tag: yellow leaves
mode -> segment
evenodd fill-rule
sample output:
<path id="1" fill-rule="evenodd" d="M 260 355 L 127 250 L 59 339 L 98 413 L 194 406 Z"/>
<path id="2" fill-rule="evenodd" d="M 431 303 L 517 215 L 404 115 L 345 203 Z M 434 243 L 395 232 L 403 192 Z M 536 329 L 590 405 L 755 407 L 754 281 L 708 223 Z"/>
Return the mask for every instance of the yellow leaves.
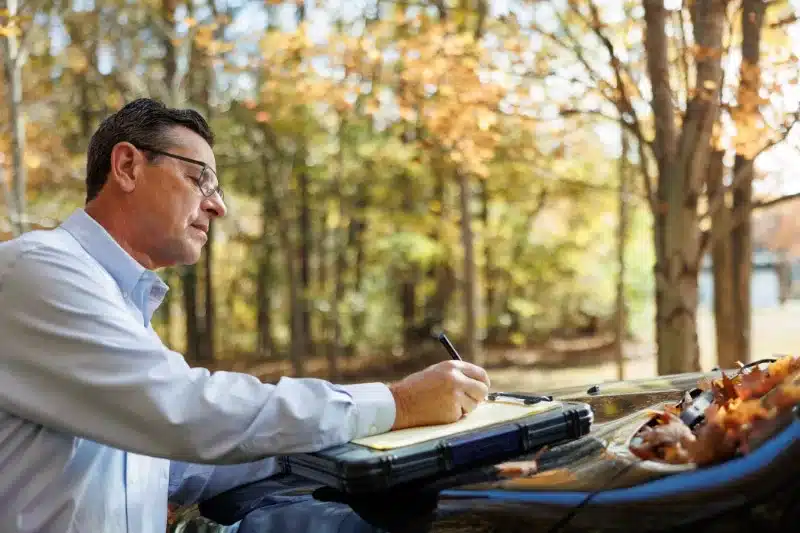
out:
<path id="1" fill-rule="evenodd" d="M 28 15 L 19 15 L 7 9 L 0 9 L 0 36 L 7 37 L 18 37 L 22 35 L 22 23 L 27 23 L 31 21 L 32 17 Z"/>
<path id="2" fill-rule="evenodd" d="M 85 53 L 78 46 L 70 45 L 66 50 L 66 61 L 69 68 L 78 73 L 83 73 L 88 69 L 89 63 Z"/>
<path id="3" fill-rule="evenodd" d="M 379 109 L 379 102 L 374 98 L 370 98 L 367 102 L 365 106 L 365 110 L 368 115 L 373 115 L 377 113 Z"/>
<path id="4" fill-rule="evenodd" d="M 498 144 L 504 139 L 499 130 L 498 107 L 509 94 L 520 90 L 514 84 L 504 82 L 501 76 L 490 75 L 493 49 L 483 48 L 470 35 L 423 17 L 408 18 L 404 16 L 407 32 L 398 40 L 396 23 L 390 19 L 379 20 L 360 36 L 331 33 L 322 44 L 312 45 L 305 25 L 292 32 L 271 31 L 261 38 L 263 84 L 257 106 L 270 114 L 269 121 L 291 123 L 294 117 L 316 115 L 320 124 L 334 124 L 355 114 L 370 121 L 379 114 L 381 124 L 405 123 L 427 132 L 422 142 L 445 151 L 450 163 L 477 177 L 488 177 Z M 507 51 L 522 50 L 522 41 L 511 39 L 505 43 Z"/>
<path id="5" fill-rule="evenodd" d="M 107 107 L 112 109 L 121 107 L 124 104 L 122 96 L 118 93 L 107 93 L 105 97 L 105 103 Z"/>
<path id="6" fill-rule="evenodd" d="M 207 54 L 213 56 L 219 55 L 233 50 L 235 46 L 233 42 L 226 42 L 220 39 L 215 39 L 215 31 L 218 25 L 213 23 L 198 27 L 194 37 L 194 41 L 198 48 L 202 50 Z"/>
<path id="7" fill-rule="evenodd" d="M 399 109 L 399 115 L 402 120 L 409 122 L 415 121 L 417 118 L 417 112 L 413 109 L 409 107 L 405 106 L 401 106 Z"/>
<path id="8" fill-rule="evenodd" d="M 382 58 L 381 54 L 378 50 L 374 48 L 370 48 L 367 52 L 367 58 L 370 62 L 375 63 L 379 62 Z"/>
<path id="9" fill-rule="evenodd" d="M 715 81 L 711 80 L 705 80 L 703 83 L 703 88 L 709 91 L 714 91 L 718 86 L 718 85 Z"/>
<path id="10" fill-rule="evenodd" d="M 759 64 L 754 64 L 745 59 L 743 59 L 740 66 L 740 83 L 749 85 L 758 84 L 761 78 L 761 70 Z"/>
<path id="11" fill-rule="evenodd" d="M 722 57 L 723 51 L 721 48 L 705 47 L 697 44 L 692 47 L 691 53 L 694 55 L 695 60 L 699 62 L 712 59 L 718 59 Z"/>
<path id="12" fill-rule="evenodd" d="M 476 120 L 478 128 L 482 131 L 487 131 L 497 123 L 496 115 L 485 108 L 477 108 L 475 111 L 476 116 Z"/>
<path id="13" fill-rule="evenodd" d="M 453 97 L 456 93 L 455 94 L 455 89 L 451 86 L 447 84 L 443 84 L 439 86 L 439 95 L 445 98 L 449 98 Z"/>
<path id="14" fill-rule="evenodd" d="M 33 152 L 29 152 L 25 154 L 25 162 L 28 168 L 33 169 L 38 169 L 42 164 L 42 157 L 37 153 Z"/>
<path id="15" fill-rule="evenodd" d="M 0 26 L 0 36 L 7 37 L 16 37 L 20 36 L 22 32 L 20 28 L 14 25 L 7 25 L 5 26 Z"/>

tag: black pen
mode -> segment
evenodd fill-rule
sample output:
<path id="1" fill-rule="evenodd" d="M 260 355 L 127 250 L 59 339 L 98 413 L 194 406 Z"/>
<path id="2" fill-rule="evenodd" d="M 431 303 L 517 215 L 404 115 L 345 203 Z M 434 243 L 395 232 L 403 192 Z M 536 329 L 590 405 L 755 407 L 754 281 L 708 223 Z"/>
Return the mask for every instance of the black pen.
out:
<path id="1" fill-rule="evenodd" d="M 439 341 L 443 344 L 445 348 L 448 352 L 453 360 L 459 360 L 459 361 L 463 360 L 454 347 L 450 341 L 444 333 L 440 333 L 438 337 Z"/>

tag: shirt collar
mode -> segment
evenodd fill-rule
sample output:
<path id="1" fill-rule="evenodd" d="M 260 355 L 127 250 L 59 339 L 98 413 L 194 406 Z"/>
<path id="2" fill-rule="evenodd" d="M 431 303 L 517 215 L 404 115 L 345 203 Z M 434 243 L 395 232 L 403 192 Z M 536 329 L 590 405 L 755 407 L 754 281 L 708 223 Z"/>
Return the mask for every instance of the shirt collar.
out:
<path id="1" fill-rule="evenodd" d="M 147 303 L 148 296 L 153 296 L 160 301 L 167 292 L 167 286 L 155 273 L 145 268 L 123 249 L 111 235 L 82 208 L 79 208 L 62 223 L 61 227 L 73 236 L 84 249 L 113 277 L 126 298 L 132 298 L 149 323 L 149 317 L 157 306 Z"/>

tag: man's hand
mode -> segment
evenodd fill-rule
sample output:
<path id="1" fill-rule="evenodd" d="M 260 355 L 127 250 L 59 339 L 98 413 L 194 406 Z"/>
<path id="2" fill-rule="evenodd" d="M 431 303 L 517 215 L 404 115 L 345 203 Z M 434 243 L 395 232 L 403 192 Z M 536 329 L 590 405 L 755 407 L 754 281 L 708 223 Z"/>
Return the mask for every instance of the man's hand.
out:
<path id="1" fill-rule="evenodd" d="M 478 403 L 486 399 L 490 382 L 488 375 L 483 368 L 463 361 L 449 360 L 431 366 L 419 372 L 410 375 L 398 382 L 388 386 L 394 397 L 396 406 L 396 417 L 392 430 L 411 427 L 441 424 L 454 422 L 477 407 Z"/>

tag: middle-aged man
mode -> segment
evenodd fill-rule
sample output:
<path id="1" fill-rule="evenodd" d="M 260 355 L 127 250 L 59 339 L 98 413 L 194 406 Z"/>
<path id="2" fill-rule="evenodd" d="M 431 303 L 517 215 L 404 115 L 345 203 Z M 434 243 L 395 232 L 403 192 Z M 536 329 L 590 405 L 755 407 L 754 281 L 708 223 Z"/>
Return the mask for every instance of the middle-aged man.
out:
<path id="1" fill-rule="evenodd" d="M 166 348 L 149 323 L 168 289 L 153 271 L 161 267 L 195 263 L 200 256 L 211 220 L 226 214 L 212 149 L 213 137 L 205 120 L 194 111 L 170 109 L 148 98 L 132 102 L 104 121 L 90 140 L 87 158 L 87 202 L 56 229 L 32 232 L 0 245 L 0 533 L 163 533 L 170 485 L 186 499 L 201 498 L 252 477 L 265 478 L 279 471 L 271 455 L 315 450 L 391 429 L 455 421 L 485 398 L 490 383 L 484 370 L 469 363 L 447 360 L 389 385 L 373 383 L 342 386 L 315 379 L 282 378 L 277 384 L 265 384 L 250 375 L 189 367 L 181 355 Z M 176 482 L 170 483 L 170 461 L 178 472 Z"/>

